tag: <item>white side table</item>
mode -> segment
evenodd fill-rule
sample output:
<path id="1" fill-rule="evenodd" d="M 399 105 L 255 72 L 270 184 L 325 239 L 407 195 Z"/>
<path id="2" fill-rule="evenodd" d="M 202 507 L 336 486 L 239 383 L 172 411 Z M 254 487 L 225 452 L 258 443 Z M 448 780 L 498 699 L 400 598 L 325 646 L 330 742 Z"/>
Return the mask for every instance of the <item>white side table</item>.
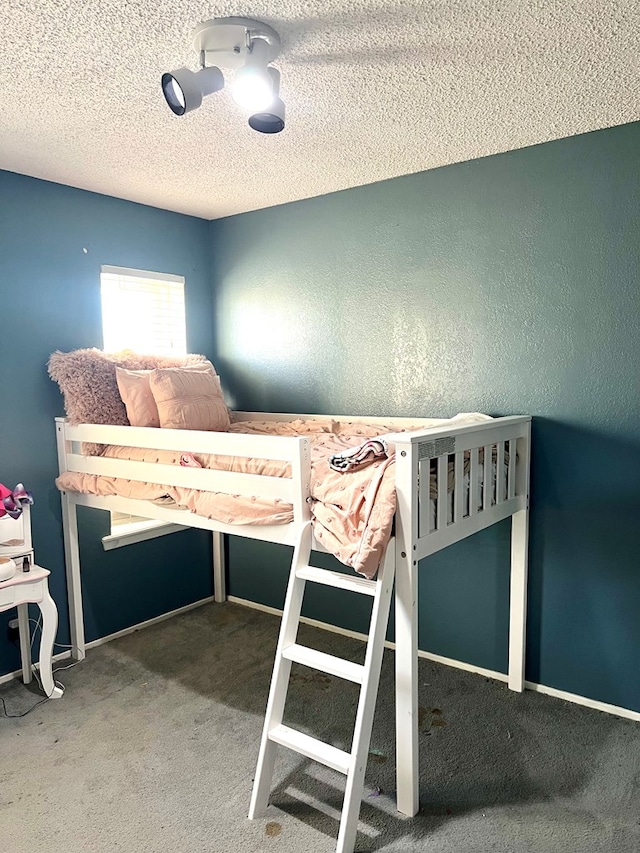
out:
<path id="1" fill-rule="evenodd" d="M 28 603 L 37 603 L 42 615 L 42 627 L 39 656 L 40 677 L 45 694 L 50 698 L 60 698 L 64 691 L 55 684 L 52 671 L 52 661 L 53 647 L 58 625 L 58 615 L 56 606 L 49 592 L 48 583 L 49 570 L 33 564 L 29 572 L 18 571 L 12 578 L 0 583 L 0 613 L 17 605 L 18 611 L 20 645 L 22 660 L 23 678 L 26 684 L 31 680 L 30 637 L 28 618 Z"/>

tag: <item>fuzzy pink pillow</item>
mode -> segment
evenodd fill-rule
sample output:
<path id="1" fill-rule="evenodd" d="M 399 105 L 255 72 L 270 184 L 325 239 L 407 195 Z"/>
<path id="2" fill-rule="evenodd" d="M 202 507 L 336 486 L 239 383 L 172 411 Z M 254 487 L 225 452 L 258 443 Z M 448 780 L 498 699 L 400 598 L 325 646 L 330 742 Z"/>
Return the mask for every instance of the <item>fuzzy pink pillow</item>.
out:
<path id="1" fill-rule="evenodd" d="M 229 412 L 221 392 L 219 378 L 211 371 L 206 371 L 175 369 L 156 369 L 150 375 L 150 386 L 158 409 L 160 424 L 163 428 L 217 431 L 228 431 L 230 424 Z"/>
<path id="2" fill-rule="evenodd" d="M 71 424 L 85 423 L 123 425 L 129 425 L 125 405 L 119 393 L 116 376 L 116 367 L 132 370 L 152 370 L 156 368 L 178 367 L 197 363 L 208 364 L 203 355 L 189 355 L 182 357 L 170 357 L 137 354 L 130 351 L 112 354 L 96 349 L 81 349 L 69 352 L 54 352 L 49 359 L 48 370 L 50 377 L 57 382 L 64 397 L 64 409 Z"/>
<path id="3" fill-rule="evenodd" d="M 128 421 L 132 426 L 151 427 L 160 427 L 160 420 L 157 406 L 150 385 L 150 378 L 154 370 L 129 370 L 116 366 L 116 377 L 119 393 L 125 405 Z M 201 371 L 206 370 L 215 374 L 213 366 L 208 360 L 192 364 L 188 364 L 176 369 Z"/>

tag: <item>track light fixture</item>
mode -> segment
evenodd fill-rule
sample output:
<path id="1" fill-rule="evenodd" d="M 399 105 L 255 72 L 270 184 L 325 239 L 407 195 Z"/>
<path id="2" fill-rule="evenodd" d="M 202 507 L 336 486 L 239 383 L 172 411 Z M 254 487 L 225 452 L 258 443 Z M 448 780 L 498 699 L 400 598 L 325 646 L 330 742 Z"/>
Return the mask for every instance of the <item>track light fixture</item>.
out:
<path id="1" fill-rule="evenodd" d="M 229 17 L 210 20 L 199 25 L 193 35 L 193 46 L 199 57 L 200 69 L 196 72 L 184 67 L 162 75 L 161 85 L 166 102 L 174 114 L 181 116 L 200 107 L 203 97 L 223 89 L 225 81 L 221 68 L 235 70 L 231 90 L 234 101 L 249 114 L 248 123 L 251 128 L 262 133 L 271 134 L 283 131 L 285 124 L 285 106 L 279 95 L 280 75 L 270 64 L 280 53 L 280 37 L 271 27 L 253 19 L 238 17 Z"/>

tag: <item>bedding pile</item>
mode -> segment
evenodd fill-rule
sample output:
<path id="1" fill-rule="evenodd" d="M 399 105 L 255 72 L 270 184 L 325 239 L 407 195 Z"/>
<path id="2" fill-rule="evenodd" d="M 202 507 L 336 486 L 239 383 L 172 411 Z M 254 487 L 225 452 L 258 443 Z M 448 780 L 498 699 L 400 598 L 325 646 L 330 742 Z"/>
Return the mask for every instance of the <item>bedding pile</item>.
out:
<path id="1" fill-rule="evenodd" d="M 310 505 L 315 535 L 320 543 L 343 563 L 368 578 L 374 577 L 391 534 L 396 504 L 394 471 L 395 453 L 392 445 L 387 446 L 384 454 L 365 453 L 377 436 L 399 431 L 394 423 L 364 423 L 298 419 L 290 422 L 252 421 L 230 423 L 229 432 L 254 435 L 304 436 L 310 438 L 311 456 Z M 103 495 L 113 495 L 173 504 L 202 516 L 227 524 L 245 525 L 250 524 L 269 525 L 290 523 L 293 519 L 293 506 L 278 499 L 270 499 L 259 496 L 245 497 L 225 493 L 209 492 L 169 485 L 158 485 L 98 475 L 66 472 L 55 481 L 60 490 Z M 112 446 L 107 446 L 100 454 L 106 458 L 184 465 L 186 456 L 191 464 L 211 469 L 285 477 L 290 476 L 289 466 L 279 461 Z M 457 415 L 451 420 L 437 419 L 417 424 L 414 429 L 487 420 L 486 414 Z M 335 458 L 357 459 L 360 454 L 363 464 L 350 465 L 346 470 L 335 470 Z"/>

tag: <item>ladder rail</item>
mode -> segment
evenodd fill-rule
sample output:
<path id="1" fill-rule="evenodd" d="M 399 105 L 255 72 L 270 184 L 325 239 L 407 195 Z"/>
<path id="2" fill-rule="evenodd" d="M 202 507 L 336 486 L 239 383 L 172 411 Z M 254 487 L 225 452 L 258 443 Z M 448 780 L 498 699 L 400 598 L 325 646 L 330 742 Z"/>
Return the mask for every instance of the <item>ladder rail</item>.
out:
<path id="1" fill-rule="evenodd" d="M 395 572 L 395 542 L 393 538 L 387 547 L 383 563 L 376 582 L 379 588 L 375 597 L 370 624 L 370 629 L 364 665 L 363 687 L 360 694 L 356 716 L 352 747 L 352 764 L 347 777 L 343 807 L 337 843 L 336 853 L 352 853 L 355 844 L 358 822 L 377 696 Z"/>
<path id="2" fill-rule="evenodd" d="M 267 807 L 276 754 L 276 743 L 269 739 L 269 731 L 282 723 L 292 662 L 284 657 L 283 651 L 286 647 L 295 643 L 302 605 L 305 583 L 296 577 L 296 571 L 307 562 L 311 547 L 312 523 L 308 521 L 303 525 L 300 537 L 294 551 L 290 580 L 287 590 L 278 642 L 276 650 L 274 667 L 265 715 L 265 719 L 248 818 L 253 819 L 262 813 Z M 303 554 L 308 556 L 303 561 Z"/>
<path id="3" fill-rule="evenodd" d="M 353 853 L 355 843 L 369 749 L 395 572 L 396 546 L 393 537 L 388 545 L 376 581 L 316 569 L 308 564 L 312 546 L 311 523 L 307 521 L 303 526 L 294 552 L 277 647 L 248 818 L 254 819 L 264 811 L 268 804 L 277 746 L 281 745 L 346 775 L 345 793 L 335 853 Z M 360 693 L 350 751 L 345 751 L 282 724 L 292 665 L 294 661 L 360 684 Z M 305 587 L 308 581 L 374 597 L 364 664 L 360 665 L 299 645 L 296 641 Z"/>

